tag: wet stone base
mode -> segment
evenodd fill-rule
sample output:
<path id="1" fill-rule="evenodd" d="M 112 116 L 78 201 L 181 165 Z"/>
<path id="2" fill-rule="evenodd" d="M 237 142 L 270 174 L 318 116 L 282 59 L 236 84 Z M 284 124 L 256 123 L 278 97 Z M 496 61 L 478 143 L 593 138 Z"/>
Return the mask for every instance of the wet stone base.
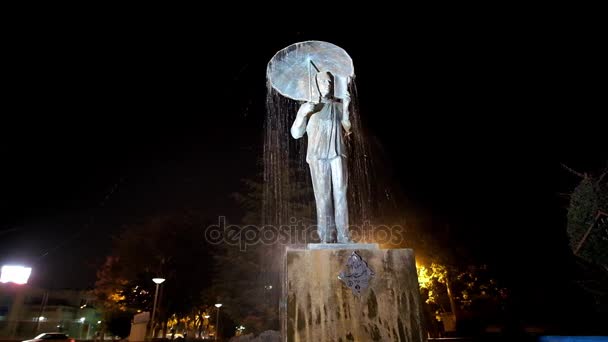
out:
<path id="1" fill-rule="evenodd" d="M 393 341 L 403 342 L 418 341 L 426 341 L 426 335 L 421 325 L 421 305 L 413 249 L 379 249 L 375 248 L 347 249 L 337 247 L 333 249 L 287 249 L 285 258 L 283 302 L 282 309 L 282 341 L 306 342 Z M 369 282 L 369 287 L 361 290 L 361 295 L 355 294 L 338 276 L 343 272 L 349 270 L 347 263 L 353 252 L 357 253 L 374 273 Z"/>

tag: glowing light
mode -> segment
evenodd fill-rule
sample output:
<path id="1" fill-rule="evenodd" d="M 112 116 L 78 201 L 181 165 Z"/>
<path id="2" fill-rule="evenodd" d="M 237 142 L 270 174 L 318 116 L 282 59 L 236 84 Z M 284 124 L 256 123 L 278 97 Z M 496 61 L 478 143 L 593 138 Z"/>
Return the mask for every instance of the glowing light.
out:
<path id="1" fill-rule="evenodd" d="M 162 284 L 165 280 L 164 278 L 154 278 L 152 279 L 154 283 L 158 284 Z"/>
<path id="2" fill-rule="evenodd" d="M 431 271 L 424 266 L 418 266 L 417 264 L 417 268 L 418 282 L 420 287 L 423 288 L 427 288 L 427 287 L 432 280 L 432 276 Z"/>
<path id="3" fill-rule="evenodd" d="M 11 282 L 17 284 L 26 284 L 31 274 L 32 268 L 28 267 L 10 265 L 6 265 L 1 268 L 0 277 L 0 283 L 7 283 Z"/>
<path id="4" fill-rule="evenodd" d="M 222 304 L 218 303 L 219 304 L 215 304 L 215 307 L 219 308 L 218 309 L 222 307 Z"/>
<path id="5" fill-rule="evenodd" d="M 124 301 L 126 298 L 127 297 L 121 294 L 123 293 L 117 292 L 110 295 L 109 299 L 115 302 L 117 302 Z"/>
<path id="6" fill-rule="evenodd" d="M 81 317 L 79 320 L 80 323 L 84 323 L 85 319 L 85 317 Z"/>

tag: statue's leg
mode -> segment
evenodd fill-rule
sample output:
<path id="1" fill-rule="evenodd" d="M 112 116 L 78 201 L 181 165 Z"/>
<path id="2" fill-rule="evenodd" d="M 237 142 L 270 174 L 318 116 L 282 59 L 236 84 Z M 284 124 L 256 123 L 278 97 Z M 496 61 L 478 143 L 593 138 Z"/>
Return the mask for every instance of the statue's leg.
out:
<path id="1" fill-rule="evenodd" d="M 338 157 L 331 160 L 331 166 L 333 189 L 333 195 L 335 214 L 335 219 L 337 231 L 337 238 L 339 243 L 350 243 L 352 242 L 349 231 L 349 222 L 348 209 L 347 194 L 348 176 L 347 159 L 340 157 Z"/>
<path id="2" fill-rule="evenodd" d="M 332 219 L 333 215 L 332 192 L 331 167 L 330 162 L 325 160 L 312 160 L 309 164 L 310 167 L 314 193 L 316 202 L 317 220 L 317 224 L 319 237 L 322 243 L 327 243 L 332 242 Z"/>

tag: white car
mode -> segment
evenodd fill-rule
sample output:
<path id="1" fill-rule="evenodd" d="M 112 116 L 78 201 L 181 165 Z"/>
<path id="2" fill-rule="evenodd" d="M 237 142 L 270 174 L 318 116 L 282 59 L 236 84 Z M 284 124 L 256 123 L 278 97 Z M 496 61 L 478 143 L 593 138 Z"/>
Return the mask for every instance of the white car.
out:
<path id="1" fill-rule="evenodd" d="M 67 342 L 75 342 L 75 340 L 64 333 L 54 332 L 50 332 L 52 333 L 44 333 L 40 334 L 32 339 L 23 341 L 21 342 L 41 342 L 48 341 L 50 340 L 60 342 L 58 341 Z"/>

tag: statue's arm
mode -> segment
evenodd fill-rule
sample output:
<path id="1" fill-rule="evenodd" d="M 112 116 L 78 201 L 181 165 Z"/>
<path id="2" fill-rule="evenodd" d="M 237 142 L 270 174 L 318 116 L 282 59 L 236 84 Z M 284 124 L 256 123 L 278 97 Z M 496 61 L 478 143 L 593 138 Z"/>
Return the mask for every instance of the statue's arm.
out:
<path id="1" fill-rule="evenodd" d="M 314 104 L 308 102 L 301 105 L 298 111 L 297 116 L 291 128 L 291 134 L 294 139 L 298 139 L 302 137 L 306 131 L 307 122 L 310 115 L 314 113 L 314 108 L 315 108 Z"/>
<path id="2" fill-rule="evenodd" d="M 347 94 L 343 99 L 343 103 L 342 120 L 341 119 L 342 126 L 348 136 L 351 132 L 350 111 L 350 95 Z"/>

